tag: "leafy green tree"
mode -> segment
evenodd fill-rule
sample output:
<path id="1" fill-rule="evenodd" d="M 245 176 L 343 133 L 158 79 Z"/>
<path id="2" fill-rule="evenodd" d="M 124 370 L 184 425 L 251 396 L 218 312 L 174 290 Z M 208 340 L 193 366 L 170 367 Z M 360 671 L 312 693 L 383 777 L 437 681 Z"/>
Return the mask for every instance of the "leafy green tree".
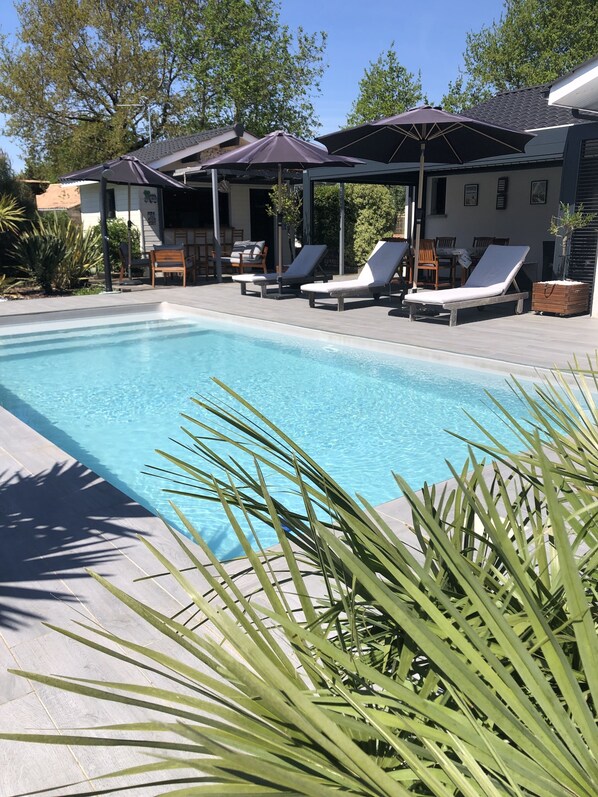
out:
<path id="1" fill-rule="evenodd" d="M 421 82 L 421 75 L 416 76 L 406 70 L 400 63 L 392 41 L 390 48 L 379 56 L 376 61 L 371 62 L 359 84 L 359 94 L 347 118 L 347 125 L 352 126 L 397 114 L 426 101 Z"/>
<path id="2" fill-rule="evenodd" d="M 8 115 L 7 133 L 19 138 L 47 164 L 46 177 L 53 179 L 58 173 L 122 153 L 146 143 L 148 133 L 146 117 L 150 104 L 154 111 L 153 127 L 157 136 L 166 129 L 168 120 L 178 107 L 175 86 L 179 73 L 176 57 L 156 40 L 151 31 L 152 4 L 137 1 L 105 0 L 23 0 L 16 6 L 21 24 L 13 40 L 5 35 L 0 41 L 0 110 Z"/>
<path id="3" fill-rule="evenodd" d="M 593 0 L 505 0 L 503 12 L 499 20 L 477 32 L 468 32 L 464 57 L 465 71 L 450 87 L 442 105 L 462 108 L 480 101 L 495 93 L 551 82 L 594 55 L 596 51 L 595 39 L 598 28 L 598 4 Z"/>
<path id="4" fill-rule="evenodd" d="M 184 96 L 191 111 L 188 123 L 197 130 L 241 122 L 251 133 L 260 136 L 277 129 L 284 129 L 302 137 L 312 135 L 317 124 L 311 98 L 319 89 L 319 81 L 323 70 L 322 61 L 326 38 L 325 33 L 307 34 L 300 26 L 295 33 L 280 23 L 279 4 L 276 0 L 204 0 L 198 4 L 187 0 L 165 0 L 157 14 L 155 24 L 158 30 L 170 32 L 172 46 L 185 67 L 186 82 Z"/>
<path id="5" fill-rule="evenodd" d="M 279 4 L 273 0 L 163 0 L 129 0 L 24 0 L 16 5 L 21 25 L 14 37 L 0 36 L 0 111 L 8 116 L 7 132 L 25 143 L 28 174 L 52 180 L 62 173 L 139 148 L 148 142 L 150 124 L 154 138 L 196 131 L 239 122 L 258 135 L 279 127 L 306 136 L 317 124 L 311 97 L 319 89 L 325 34 L 308 35 L 300 28 L 294 33 L 279 22 Z"/>

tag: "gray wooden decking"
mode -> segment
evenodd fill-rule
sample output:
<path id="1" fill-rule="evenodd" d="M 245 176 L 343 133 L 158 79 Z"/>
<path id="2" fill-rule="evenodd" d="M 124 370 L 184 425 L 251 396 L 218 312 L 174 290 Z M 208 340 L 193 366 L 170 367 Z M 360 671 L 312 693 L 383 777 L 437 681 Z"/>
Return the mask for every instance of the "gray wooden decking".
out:
<path id="1" fill-rule="evenodd" d="M 132 677 L 127 666 L 106 660 L 46 629 L 43 621 L 70 627 L 75 619 L 93 620 L 151 644 L 153 636 L 122 611 L 114 599 L 86 575 L 85 567 L 94 569 L 168 614 L 184 605 L 176 587 L 165 581 L 132 583 L 138 576 L 156 571 L 155 563 L 135 535 L 146 536 L 175 558 L 180 552 L 161 522 L 0 407 L 0 730 L 20 731 L 69 728 L 128 721 L 139 716 L 135 711 L 113 704 L 100 705 L 11 676 L 6 668 L 124 680 Z M 459 364 L 517 372 L 567 365 L 574 356 L 594 355 L 598 343 L 598 320 L 586 316 L 567 319 L 532 315 L 512 316 L 510 307 L 489 308 L 484 313 L 464 311 L 459 326 L 450 330 L 446 321 L 429 320 L 411 323 L 396 302 L 347 301 L 345 312 L 337 313 L 333 307 L 310 309 L 305 298 L 285 298 L 280 301 L 240 295 L 239 286 L 225 283 L 184 289 L 173 288 L 108 295 L 0 303 L 0 335 L 6 324 L 60 317 L 82 310 L 138 308 L 164 302 L 183 308 L 222 314 L 238 323 L 283 324 L 292 331 L 337 339 L 359 339 L 364 346 L 391 346 L 405 354 Z M 100 785 L 94 778 L 100 773 L 141 760 L 141 756 L 125 747 L 109 751 L 0 742 L 0 797 L 77 780 Z M 404 509 L 399 501 L 383 505 L 382 510 L 396 527 L 402 528 Z M 135 793 L 148 797 L 157 792 L 142 788 Z"/>

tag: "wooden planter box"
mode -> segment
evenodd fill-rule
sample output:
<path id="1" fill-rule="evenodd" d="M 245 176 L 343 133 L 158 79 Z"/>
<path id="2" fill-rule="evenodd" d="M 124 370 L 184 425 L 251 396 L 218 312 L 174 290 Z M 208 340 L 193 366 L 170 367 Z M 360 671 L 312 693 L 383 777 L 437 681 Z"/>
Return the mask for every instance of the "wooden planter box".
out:
<path id="1" fill-rule="evenodd" d="M 532 311 L 540 313 L 553 313 L 563 317 L 588 312 L 589 304 L 589 284 L 578 282 L 554 281 L 552 282 L 539 282 L 533 284 L 532 295 Z"/>

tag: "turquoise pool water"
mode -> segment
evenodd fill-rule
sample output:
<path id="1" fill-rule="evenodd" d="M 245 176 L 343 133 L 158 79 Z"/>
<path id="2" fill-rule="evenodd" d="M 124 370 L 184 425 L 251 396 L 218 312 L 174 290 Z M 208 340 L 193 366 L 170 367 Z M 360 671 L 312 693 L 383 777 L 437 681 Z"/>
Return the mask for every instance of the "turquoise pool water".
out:
<path id="1" fill-rule="evenodd" d="M 447 458 L 459 467 L 466 457 L 466 446 L 444 430 L 452 430 L 478 440 L 481 435 L 465 415 L 465 410 L 504 440 L 505 431 L 484 392 L 489 389 L 518 417 L 524 412 L 502 376 L 390 356 L 303 339 L 255 331 L 184 317 L 139 320 L 0 337 L 0 404 L 147 508 L 174 520 L 164 482 L 143 472 L 150 465 L 164 467 L 165 461 L 154 452 L 157 448 L 179 455 L 180 449 L 171 439 L 183 441 L 181 413 L 199 413 L 188 397 L 201 394 L 226 396 L 209 380 L 214 375 L 232 387 L 274 421 L 352 493 L 358 492 L 376 505 L 399 495 L 392 473 L 399 472 L 414 487 L 448 478 Z M 236 551 L 221 509 L 210 503 L 190 499 L 178 502 L 222 558 Z"/>

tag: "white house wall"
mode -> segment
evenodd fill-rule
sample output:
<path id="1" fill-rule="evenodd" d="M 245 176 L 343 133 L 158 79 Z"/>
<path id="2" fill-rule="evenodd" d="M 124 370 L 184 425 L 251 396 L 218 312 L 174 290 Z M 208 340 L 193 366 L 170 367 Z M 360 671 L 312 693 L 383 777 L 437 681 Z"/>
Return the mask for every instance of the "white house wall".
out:
<path id="1" fill-rule="evenodd" d="M 142 251 L 148 251 L 162 242 L 160 235 L 161 225 L 161 190 L 154 187 L 143 187 L 131 186 L 130 192 L 131 200 L 131 208 L 130 217 L 133 224 L 140 232 L 140 245 Z M 83 228 L 87 229 L 100 223 L 100 199 L 99 184 L 81 186 L 80 190 L 81 204 L 81 216 Z M 128 185 L 108 185 L 115 190 L 115 215 L 126 223 L 129 217 Z"/>
<path id="2" fill-rule="evenodd" d="M 230 185 L 229 203 L 230 223 L 233 228 L 242 229 L 244 239 L 251 239 L 250 195 L 248 186 L 237 184 Z"/>
<path id="3" fill-rule="evenodd" d="M 552 216 L 557 214 L 561 179 L 561 166 L 550 167 L 545 166 L 535 169 L 515 170 L 447 175 L 445 215 L 437 216 L 430 215 L 431 177 L 428 178 L 427 192 L 428 202 L 426 217 L 425 233 L 427 238 L 446 235 L 456 236 L 457 247 L 471 247 L 474 236 L 488 236 L 509 238 L 512 245 L 530 245 L 529 262 L 542 263 L 542 241 L 553 240 L 548 230 Z M 530 204 L 531 181 L 547 180 L 547 204 L 535 205 Z M 496 210 L 497 180 L 501 177 L 508 177 L 507 205 L 505 210 Z M 464 188 L 466 184 L 478 184 L 478 204 L 474 206 L 464 206 Z"/>

